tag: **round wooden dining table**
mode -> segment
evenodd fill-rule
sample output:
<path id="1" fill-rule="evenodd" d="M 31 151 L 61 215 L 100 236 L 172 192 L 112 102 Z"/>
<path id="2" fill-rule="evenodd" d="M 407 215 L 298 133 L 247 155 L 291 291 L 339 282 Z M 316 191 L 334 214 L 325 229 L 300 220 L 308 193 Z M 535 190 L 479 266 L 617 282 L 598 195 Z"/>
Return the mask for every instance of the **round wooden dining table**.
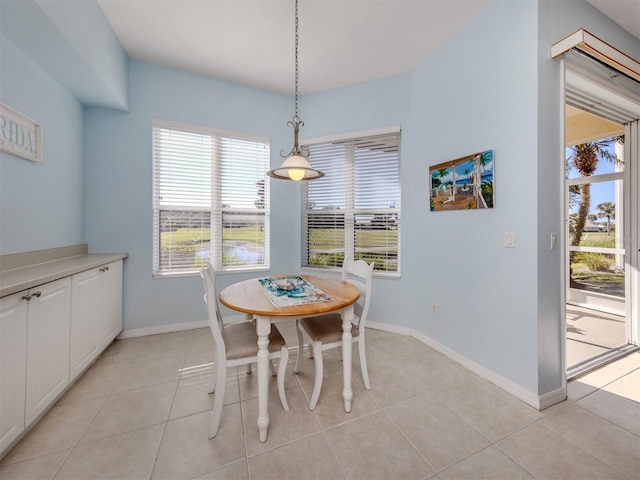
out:
<path id="1" fill-rule="evenodd" d="M 293 321 L 298 318 L 320 315 L 332 312 L 340 313 L 343 323 L 342 347 L 343 369 L 343 394 L 345 411 L 350 413 L 353 394 L 351 385 L 352 359 L 352 347 L 351 324 L 353 317 L 353 305 L 360 296 L 359 289 L 347 281 L 312 275 L 279 275 L 271 278 L 293 277 L 300 276 L 309 284 L 329 296 L 331 300 L 277 307 L 272 303 L 259 279 L 255 278 L 233 284 L 223 289 L 219 295 L 220 302 L 230 309 L 244 313 L 249 317 L 256 319 L 256 329 L 258 337 L 257 371 L 258 377 L 258 416 L 257 423 L 261 443 L 266 441 L 269 422 L 268 407 L 269 383 L 269 333 L 273 322 Z"/>

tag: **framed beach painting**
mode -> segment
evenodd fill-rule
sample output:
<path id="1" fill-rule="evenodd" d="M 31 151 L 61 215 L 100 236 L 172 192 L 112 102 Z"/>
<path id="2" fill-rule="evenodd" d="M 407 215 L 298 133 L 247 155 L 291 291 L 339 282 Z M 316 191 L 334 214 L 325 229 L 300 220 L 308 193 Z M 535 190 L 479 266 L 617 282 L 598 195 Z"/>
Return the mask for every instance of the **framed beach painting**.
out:
<path id="1" fill-rule="evenodd" d="M 494 207 L 494 150 L 487 150 L 429 167 L 430 197 L 430 211 L 439 211 L 467 209 L 485 209 Z"/>

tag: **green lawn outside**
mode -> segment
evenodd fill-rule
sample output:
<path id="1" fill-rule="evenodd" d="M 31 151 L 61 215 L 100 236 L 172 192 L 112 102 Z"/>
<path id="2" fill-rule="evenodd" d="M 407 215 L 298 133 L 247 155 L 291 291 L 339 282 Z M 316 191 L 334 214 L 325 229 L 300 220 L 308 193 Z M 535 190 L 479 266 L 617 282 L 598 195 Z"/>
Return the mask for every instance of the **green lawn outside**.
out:
<path id="1" fill-rule="evenodd" d="M 168 248 L 178 248 L 182 245 L 190 245 L 201 241 L 205 242 L 210 240 L 210 228 L 183 228 L 172 232 L 161 232 L 161 246 Z M 342 247 L 344 243 L 344 229 L 310 229 L 309 245 L 314 249 L 323 250 L 331 250 Z M 374 248 L 381 243 L 379 239 L 384 237 L 384 243 L 397 243 L 397 230 L 357 230 L 355 241 L 359 248 Z M 264 243 L 264 232 L 258 227 L 227 228 L 223 229 L 223 240 L 240 241 L 247 241 L 259 243 Z"/>
<path id="2" fill-rule="evenodd" d="M 199 249 L 208 248 L 211 238 L 211 233 L 208 227 L 202 228 L 183 228 L 170 232 L 161 232 L 160 245 L 161 257 L 160 261 L 161 267 L 170 260 L 178 262 L 188 268 L 199 268 L 205 265 L 208 257 L 197 255 Z M 264 231 L 258 226 L 246 226 L 248 227 L 228 228 L 223 228 L 223 241 L 225 245 L 236 243 L 246 245 L 254 244 L 264 246 Z M 245 265 L 245 261 L 232 254 L 223 254 L 223 265 Z"/>
<path id="3" fill-rule="evenodd" d="M 376 270 L 396 271 L 398 267 L 397 262 L 397 250 L 387 251 L 387 245 L 397 244 L 398 230 L 355 230 L 355 242 L 357 250 L 356 259 L 361 258 L 368 262 L 374 261 L 376 265 Z M 326 266 L 341 266 L 344 259 L 344 229 L 310 229 L 309 248 L 315 252 L 310 255 L 309 265 Z M 173 256 L 180 254 L 186 259 L 190 258 L 197 264 L 199 260 L 195 251 L 210 242 L 210 228 L 204 228 L 183 228 L 170 232 L 161 232 L 160 245 L 161 252 L 171 252 Z M 245 227 L 223 229 L 223 241 L 264 245 L 264 233 L 259 226 L 249 226 Z M 229 262 L 236 264 L 230 257 Z"/>
<path id="4" fill-rule="evenodd" d="M 167 232 L 161 232 L 160 240 L 162 248 L 178 248 L 182 245 L 191 244 L 202 241 L 210 241 L 210 228 L 183 228 L 175 231 Z"/>
<path id="5" fill-rule="evenodd" d="M 587 232 L 583 234 L 580 245 L 583 246 L 602 247 L 615 248 L 615 236 L 613 232 L 609 234 L 602 232 Z"/>
<path id="6" fill-rule="evenodd" d="M 397 244 L 398 230 L 355 230 L 356 259 L 362 259 L 368 262 L 375 262 L 375 270 L 398 271 L 397 256 L 397 251 L 387 251 L 387 245 Z M 309 249 L 312 251 L 309 256 L 309 265 L 320 266 L 328 266 L 341 267 L 344 260 L 344 229 L 309 229 Z"/>
<path id="7" fill-rule="evenodd" d="M 161 232 L 161 244 L 162 248 L 180 248 L 184 246 L 192 245 L 197 242 L 205 242 L 210 241 L 210 228 L 183 228 L 172 232 Z M 238 241 L 246 241 L 260 243 L 264 243 L 264 232 L 258 226 L 248 226 L 250 227 L 227 228 L 223 229 L 223 240 Z"/>
<path id="8" fill-rule="evenodd" d="M 616 255 L 590 252 L 572 252 L 572 278 L 576 287 L 584 290 L 611 295 L 624 298 L 624 271 L 616 266 Z M 587 247 L 615 248 L 615 236 L 612 231 L 609 235 L 605 232 L 588 232 L 583 235 L 580 245 Z"/>
<path id="9" fill-rule="evenodd" d="M 331 250 L 337 248 L 341 248 L 344 244 L 344 229 L 332 229 L 326 228 L 324 229 L 309 229 L 309 244 L 310 248 L 321 250 Z M 397 244 L 397 230 L 356 230 L 355 235 L 355 243 L 360 248 L 374 248 L 382 243 L 378 239 L 385 238 L 385 244 Z"/>

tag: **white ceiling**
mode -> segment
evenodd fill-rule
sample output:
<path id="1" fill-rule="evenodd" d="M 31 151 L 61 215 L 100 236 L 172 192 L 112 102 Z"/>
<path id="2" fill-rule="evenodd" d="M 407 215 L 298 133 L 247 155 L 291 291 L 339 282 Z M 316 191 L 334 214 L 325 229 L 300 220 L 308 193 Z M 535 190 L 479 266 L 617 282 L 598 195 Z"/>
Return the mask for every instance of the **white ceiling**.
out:
<path id="1" fill-rule="evenodd" d="M 292 94 L 294 86 L 294 0 L 97 0 L 128 55 L 133 59 L 161 65 L 279 93 Z M 331 89 L 409 71 L 451 38 L 487 8 L 495 0 L 299 0 L 299 90 L 301 94 Z M 640 0 L 589 0 L 593 5 L 640 39 Z"/>
<path id="2" fill-rule="evenodd" d="M 640 0 L 586 0 L 603 13 L 609 17 L 630 33 L 640 40 Z"/>

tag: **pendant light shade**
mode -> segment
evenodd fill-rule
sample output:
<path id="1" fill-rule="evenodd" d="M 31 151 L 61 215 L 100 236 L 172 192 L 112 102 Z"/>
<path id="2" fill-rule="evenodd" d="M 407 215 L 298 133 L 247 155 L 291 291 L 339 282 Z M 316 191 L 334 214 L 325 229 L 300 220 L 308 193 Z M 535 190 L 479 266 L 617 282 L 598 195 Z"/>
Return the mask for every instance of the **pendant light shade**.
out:
<path id="1" fill-rule="evenodd" d="M 303 180 L 310 180 L 320 178 L 324 176 L 324 173 L 313 169 L 306 158 L 300 155 L 291 155 L 283 162 L 281 166 L 266 173 L 271 177 L 281 179 L 298 181 Z"/>
<path id="2" fill-rule="evenodd" d="M 299 146 L 299 128 L 305 124 L 298 116 L 298 13 L 298 0 L 295 0 L 295 111 L 292 120 L 288 122 L 288 125 L 292 125 L 294 130 L 294 144 L 292 149 L 287 155 L 281 154 L 285 159 L 281 166 L 268 172 L 267 175 L 273 178 L 296 181 L 317 179 L 323 177 L 324 173 L 314 169 L 310 165 L 306 155 L 303 154 Z"/>

